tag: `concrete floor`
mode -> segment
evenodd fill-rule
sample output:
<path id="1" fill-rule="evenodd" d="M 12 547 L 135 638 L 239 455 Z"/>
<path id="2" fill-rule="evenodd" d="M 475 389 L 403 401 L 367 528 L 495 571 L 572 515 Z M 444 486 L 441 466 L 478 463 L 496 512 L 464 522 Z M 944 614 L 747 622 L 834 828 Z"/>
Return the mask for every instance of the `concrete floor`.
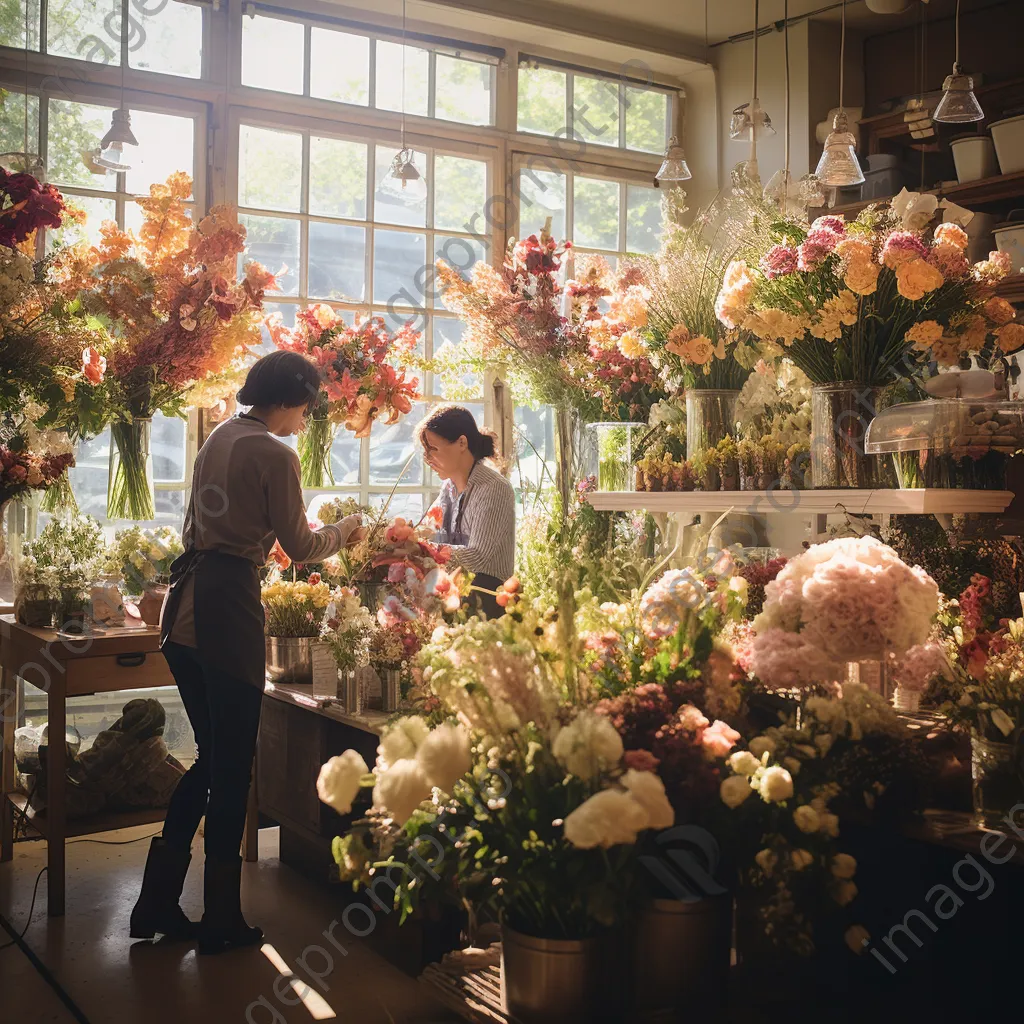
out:
<path id="1" fill-rule="evenodd" d="M 0 1022 L 15 1024 L 72 1024 L 78 1019 L 98 1024 L 306 1024 L 313 1020 L 334 1019 L 362 1024 L 429 1024 L 456 1021 L 415 980 L 381 958 L 339 924 L 332 933 L 347 952 L 343 955 L 322 934 L 341 918 L 342 906 L 333 892 L 306 879 L 277 861 L 277 830 L 262 830 L 260 862 L 244 866 L 243 905 L 248 920 L 264 928 L 267 946 L 201 959 L 189 944 L 160 945 L 128 939 L 128 918 L 140 884 L 149 839 L 123 846 L 69 841 L 67 852 L 67 912 L 65 918 L 47 918 L 45 874 L 25 941 L 51 972 L 81 1013 L 79 1018 L 69 1011 L 19 948 L 0 949 Z M 16 843 L 14 861 L 0 866 L 0 913 L 19 931 L 25 926 L 35 878 L 45 862 L 44 842 Z M 202 897 L 201 855 L 194 857 L 181 904 L 191 918 L 201 917 Z M 153 825 L 92 838 L 117 841 L 152 835 Z M 307 950 L 305 964 L 322 979 L 320 984 L 295 961 Z M 279 977 L 281 969 L 294 971 L 293 982 Z M 0 946 L 10 938 L 0 927 Z"/>

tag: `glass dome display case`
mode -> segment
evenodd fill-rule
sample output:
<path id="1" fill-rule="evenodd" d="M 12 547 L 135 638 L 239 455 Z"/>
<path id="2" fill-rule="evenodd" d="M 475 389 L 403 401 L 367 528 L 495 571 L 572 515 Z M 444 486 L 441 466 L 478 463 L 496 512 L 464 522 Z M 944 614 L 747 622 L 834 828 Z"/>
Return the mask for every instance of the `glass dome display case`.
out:
<path id="1" fill-rule="evenodd" d="M 1016 452 L 1024 450 L 1024 403 L 997 398 L 976 399 L 944 398 L 896 405 L 882 411 L 870 422 L 865 441 L 866 452 L 870 454 L 891 454 L 900 488 L 929 488 L 1004 489 L 1006 464 Z"/>

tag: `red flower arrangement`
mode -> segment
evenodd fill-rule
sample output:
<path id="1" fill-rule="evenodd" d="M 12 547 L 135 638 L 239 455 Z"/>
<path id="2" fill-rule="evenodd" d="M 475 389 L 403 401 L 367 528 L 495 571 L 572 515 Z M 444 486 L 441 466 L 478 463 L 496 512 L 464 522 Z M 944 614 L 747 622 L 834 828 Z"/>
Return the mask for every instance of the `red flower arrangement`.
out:
<path id="1" fill-rule="evenodd" d="M 33 175 L 25 173 L 13 173 L 0 167 L 0 245 L 12 249 L 27 239 L 41 227 L 60 228 L 65 207 L 63 196 L 54 186 L 40 183 Z"/>

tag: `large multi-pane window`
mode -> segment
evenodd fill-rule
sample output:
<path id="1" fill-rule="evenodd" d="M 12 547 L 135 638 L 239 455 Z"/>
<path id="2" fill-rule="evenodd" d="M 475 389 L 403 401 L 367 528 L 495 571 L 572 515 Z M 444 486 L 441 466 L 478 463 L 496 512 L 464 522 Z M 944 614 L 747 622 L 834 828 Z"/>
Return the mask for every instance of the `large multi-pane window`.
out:
<path id="1" fill-rule="evenodd" d="M 476 125 L 492 125 L 495 119 L 495 58 L 458 49 L 439 49 L 345 30 L 329 24 L 318 25 L 259 14 L 259 8 L 250 5 L 242 21 L 241 85 L 358 106 Z"/>
<path id="2" fill-rule="evenodd" d="M 652 177 L 679 115 L 676 92 L 647 80 L 639 60 L 615 72 L 527 56 L 510 39 L 443 40 L 413 20 L 403 29 L 305 13 L 296 5 L 176 0 L 0 0 L 0 49 L 8 47 L 0 94 L 0 148 L 4 153 L 39 152 L 49 178 L 89 214 L 88 237 L 94 239 L 104 218 L 133 229 L 142 221 L 134 198 L 175 169 L 193 172 L 194 204 L 200 213 L 211 202 L 236 199 L 248 232 L 249 254 L 279 273 L 279 291 L 268 297 L 268 307 L 290 325 L 299 308 L 328 301 L 347 316 L 379 314 L 393 330 L 410 319 L 421 333 L 420 353 L 425 360 L 459 351 L 464 326 L 445 309 L 431 270 L 438 255 L 466 273 L 479 258 L 499 263 L 506 238 L 543 227 L 614 264 L 623 253 L 655 251 L 660 231 L 660 206 Z M 424 401 L 397 425 L 377 424 L 367 440 L 341 432 L 332 452 L 336 491 L 381 502 L 397 484 L 394 508 L 411 513 L 424 506 L 439 485 L 422 464 L 412 431 L 431 404 L 453 396 L 441 376 L 418 370 Z M 178 524 L 197 438 L 195 413 L 189 422 L 156 418 L 153 438 L 158 518 Z M 106 433 L 82 447 L 74 479 L 83 508 L 103 516 L 109 443 Z M 126 150 L 132 170 L 106 173 L 92 159 L 119 103 L 129 107 L 139 147 Z M 493 426 L 503 413 L 483 381 L 466 374 L 459 396 Z M 550 415 L 526 410 L 516 418 L 540 452 L 534 470 L 550 449 Z M 403 187 L 389 171 L 405 133 L 420 178 Z M 227 41 L 218 65 L 209 60 L 211 40 Z M 75 237 L 71 228 L 46 240 L 49 246 Z"/>
<path id="3" fill-rule="evenodd" d="M 322 135 L 312 130 L 288 130 L 242 121 L 238 128 L 238 204 L 248 235 L 247 258 L 256 259 L 278 274 L 278 288 L 269 307 L 291 326 L 298 309 L 313 302 L 329 302 L 351 319 L 368 313 L 382 317 L 392 331 L 410 322 L 421 335 L 420 355 L 427 358 L 459 348 L 463 325 L 446 311 L 434 280 L 433 262 L 440 257 L 467 274 L 476 261 L 489 259 L 489 238 L 480 236 L 481 214 L 490 192 L 490 161 L 443 147 L 409 147 L 421 178 L 404 186 L 390 173 L 398 147 L 353 134 Z M 420 513 L 436 487 L 415 443 L 414 428 L 430 403 L 446 399 L 444 383 L 430 373 L 419 375 L 424 402 L 396 425 L 375 424 L 370 437 L 360 440 L 341 430 L 331 453 L 335 486 L 365 503 L 384 500 L 395 488 L 392 509 Z M 475 406 L 482 418 L 482 391 Z"/>
<path id="4" fill-rule="evenodd" d="M 601 76 L 521 58 L 518 73 L 517 104 L 517 127 L 520 132 L 555 137 L 571 138 L 588 144 L 654 154 L 663 154 L 671 129 L 672 106 L 668 90 L 654 88 L 620 77 Z"/>
<path id="5" fill-rule="evenodd" d="M 124 59 L 131 68 L 191 78 L 200 78 L 203 71 L 204 20 L 202 7 L 170 0 L 9 0 L 0 3 L 0 45 L 21 49 L 26 49 L 26 26 L 28 49 L 41 51 L 52 56 L 120 66 Z M 45 15 L 45 40 L 40 37 L 40 26 Z"/>

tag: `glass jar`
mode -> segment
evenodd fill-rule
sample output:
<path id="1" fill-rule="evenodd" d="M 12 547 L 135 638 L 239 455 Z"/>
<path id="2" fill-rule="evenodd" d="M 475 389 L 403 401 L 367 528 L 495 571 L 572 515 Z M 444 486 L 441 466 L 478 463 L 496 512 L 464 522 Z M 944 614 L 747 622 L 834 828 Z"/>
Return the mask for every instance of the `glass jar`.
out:
<path id="1" fill-rule="evenodd" d="M 686 390 L 686 420 L 687 458 L 692 459 L 698 454 L 713 448 L 727 436 L 735 434 L 736 426 L 735 405 L 740 392 L 732 389 L 694 389 Z"/>
<path id="2" fill-rule="evenodd" d="M 811 465 L 812 487 L 816 489 L 835 489 L 840 488 L 869 489 L 877 486 L 876 457 L 866 453 L 865 444 L 868 428 L 875 415 L 877 403 L 877 389 L 854 382 L 838 382 L 833 384 L 813 386 L 811 394 L 812 414 L 811 437 Z"/>
<path id="3" fill-rule="evenodd" d="M 101 626 L 116 627 L 125 625 L 125 611 L 122 594 L 123 579 L 117 574 L 105 574 L 90 589 L 91 617 L 93 622 Z"/>
<path id="4" fill-rule="evenodd" d="M 59 630 L 65 633 L 78 635 L 85 633 L 89 606 L 89 593 L 83 589 L 75 588 L 67 588 L 62 591 L 57 611 L 56 625 Z"/>
<path id="5" fill-rule="evenodd" d="M 974 731 L 971 738 L 972 758 L 972 797 L 975 820 L 982 826 L 1001 828 L 1010 809 L 1024 796 L 1024 788 L 1016 770 L 1013 743 L 993 741 Z"/>
<path id="6" fill-rule="evenodd" d="M 631 492 L 636 489 L 635 461 L 637 457 L 636 452 L 639 441 L 648 428 L 645 424 L 636 422 L 606 422 L 589 424 L 587 428 L 587 474 L 595 479 L 598 491 Z"/>
<path id="7" fill-rule="evenodd" d="M 49 628 L 53 626 L 59 602 L 52 597 L 46 587 L 40 584 L 33 584 L 17 589 L 14 602 L 16 619 L 20 624 L 35 628 Z"/>

